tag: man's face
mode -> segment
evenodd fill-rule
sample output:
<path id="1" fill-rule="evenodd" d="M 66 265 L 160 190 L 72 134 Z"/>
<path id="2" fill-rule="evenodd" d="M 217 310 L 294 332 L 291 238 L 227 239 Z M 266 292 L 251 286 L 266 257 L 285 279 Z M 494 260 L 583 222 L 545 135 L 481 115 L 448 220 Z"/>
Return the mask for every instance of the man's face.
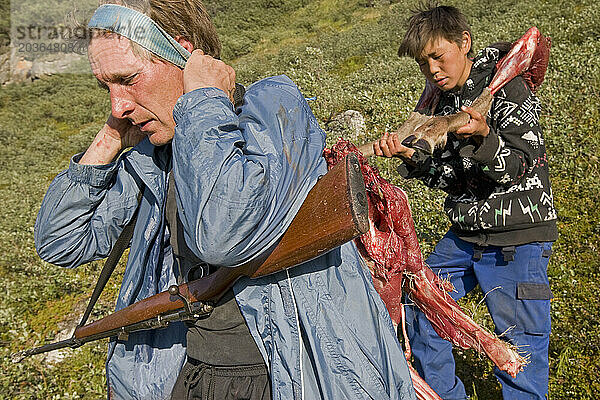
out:
<path id="1" fill-rule="evenodd" d="M 173 109 L 177 100 L 183 93 L 183 72 L 178 67 L 160 60 L 151 61 L 140 58 L 134 55 L 129 40 L 119 35 L 112 35 L 108 36 L 98 35 L 92 39 L 88 48 L 88 55 L 92 71 L 101 86 L 109 90 L 111 103 L 111 114 L 118 119 L 127 119 L 149 137 L 150 142 L 157 146 L 169 143 L 173 139 L 175 123 L 172 114 Z"/>
<path id="2" fill-rule="evenodd" d="M 432 39 L 428 41 L 420 57 L 416 60 L 419 65 L 421 71 L 427 79 L 437 87 L 444 91 L 448 91 L 461 88 L 467 80 L 470 73 L 472 62 L 467 56 L 471 45 L 470 36 L 463 39 L 463 46 L 459 47 L 457 43 L 441 38 Z"/>

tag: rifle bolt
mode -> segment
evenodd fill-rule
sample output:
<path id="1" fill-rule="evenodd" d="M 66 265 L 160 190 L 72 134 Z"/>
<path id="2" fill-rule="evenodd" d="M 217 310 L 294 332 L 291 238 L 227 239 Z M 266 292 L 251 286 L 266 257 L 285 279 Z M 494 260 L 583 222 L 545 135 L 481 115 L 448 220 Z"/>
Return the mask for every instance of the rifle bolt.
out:
<path id="1" fill-rule="evenodd" d="M 179 295 L 179 287 L 176 285 L 171 285 L 168 289 L 169 294 L 173 296 L 175 296 Z"/>

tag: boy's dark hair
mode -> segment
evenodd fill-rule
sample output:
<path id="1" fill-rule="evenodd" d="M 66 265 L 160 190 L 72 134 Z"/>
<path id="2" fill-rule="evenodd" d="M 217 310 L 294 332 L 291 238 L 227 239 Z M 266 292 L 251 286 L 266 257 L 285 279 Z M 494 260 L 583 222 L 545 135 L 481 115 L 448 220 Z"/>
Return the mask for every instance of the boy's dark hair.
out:
<path id="1" fill-rule="evenodd" d="M 434 2 L 421 3 L 417 10 L 412 10 L 413 15 L 407 20 L 407 29 L 398 51 L 399 57 L 409 56 L 415 59 L 421 56 L 422 52 L 429 40 L 442 38 L 455 43 L 462 48 L 463 32 L 466 31 L 472 36 L 471 30 L 466 18 L 457 8 L 450 6 L 439 6 Z M 472 45 L 467 56 L 473 56 Z"/>

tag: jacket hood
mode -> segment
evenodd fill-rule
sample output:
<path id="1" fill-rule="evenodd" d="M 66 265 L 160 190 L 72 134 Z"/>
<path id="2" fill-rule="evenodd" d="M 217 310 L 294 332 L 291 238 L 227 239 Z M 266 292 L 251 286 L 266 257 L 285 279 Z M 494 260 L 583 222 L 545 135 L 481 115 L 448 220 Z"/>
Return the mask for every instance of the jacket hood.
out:
<path id="1" fill-rule="evenodd" d="M 488 86 L 494 75 L 494 70 L 499 60 L 506 55 L 512 45 L 509 43 L 501 42 L 499 43 L 493 44 L 479 51 L 473 61 L 470 74 L 463 87 L 460 92 L 460 96 L 464 98 L 470 98 L 470 92 L 475 92 L 479 94 L 484 88 Z"/>

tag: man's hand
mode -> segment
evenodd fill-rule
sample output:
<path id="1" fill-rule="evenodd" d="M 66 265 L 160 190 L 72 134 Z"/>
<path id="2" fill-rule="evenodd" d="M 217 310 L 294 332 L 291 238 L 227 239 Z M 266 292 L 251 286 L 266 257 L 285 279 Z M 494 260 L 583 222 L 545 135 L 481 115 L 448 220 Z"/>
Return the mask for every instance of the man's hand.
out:
<path id="1" fill-rule="evenodd" d="M 481 144 L 483 138 L 489 135 L 490 129 L 486 122 L 486 118 L 480 113 L 471 107 L 464 106 L 460 109 L 465 113 L 469 114 L 470 118 L 469 122 L 456 130 L 456 136 L 462 139 L 465 139 L 471 137 L 479 144 Z"/>
<path id="2" fill-rule="evenodd" d="M 105 124 L 104 128 L 105 134 L 117 141 L 120 141 L 120 150 L 137 145 L 146 135 L 140 130 L 138 126 L 133 125 L 128 119 L 117 119 L 111 114 Z"/>
<path id="3" fill-rule="evenodd" d="M 386 132 L 379 140 L 373 143 L 373 147 L 375 155 L 379 156 L 390 157 L 398 157 L 402 158 L 405 162 L 409 162 L 415 151 L 414 149 L 402 145 L 396 133 L 390 134 Z"/>
<path id="4" fill-rule="evenodd" d="M 224 91 L 233 103 L 233 92 L 235 88 L 235 72 L 233 68 L 223 62 L 203 53 L 201 50 L 194 50 L 191 56 L 188 60 L 184 69 L 184 94 L 199 88 L 215 87 Z"/>
<path id="5" fill-rule="evenodd" d="M 146 135 L 141 132 L 139 127 L 135 126 L 127 119 L 117 119 L 111 114 L 108 118 L 102 129 L 100 130 L 87 150 L 80 160 L 78 164 L 89 165 L 104 165 L 112 162 L 117 155 L 125 148 L 134 146 L 142 140 Z"/>

